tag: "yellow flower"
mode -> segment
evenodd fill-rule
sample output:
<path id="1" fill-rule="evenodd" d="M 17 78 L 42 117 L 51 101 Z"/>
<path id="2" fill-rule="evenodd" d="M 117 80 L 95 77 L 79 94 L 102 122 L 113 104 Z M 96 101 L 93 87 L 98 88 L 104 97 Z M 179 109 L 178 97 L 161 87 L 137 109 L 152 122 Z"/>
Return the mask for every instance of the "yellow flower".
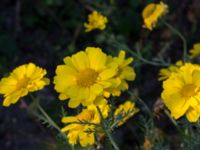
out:
<path id="1" fill-rule="evenodd" d="M 159 74 L 159 76 L 158 80 L 160 81 L 168 79 L 172 73 L 173 72 L 177 72 L 179 70 L 179 66 L 180 68 L 183 64 L 184 63 L 180 60 L 178 61 L 177 61 L 175 65 L 171 65 L 167 68 L 164 68 L 160 69 Z"/>
<path id="2" fill-rule="evenodd" d="M 100 12 L 94 11 L 88 16 L 88 23 L 84 22 L 86 23 L 84 23 L 85 31 L 88 32 L 92 30 L 97 29 L 104 30 L 106 27 L 106 23 L 108 22 L 107 17 L 103 16 Z"/>
<path id="3" fill-rule="evenodd" d="M 26 96 L 29 92 L 33 92 L 42 89 L 44 86 L 49 84 L 49 79 L 43 77 L 46 75 L 46 70 L 39 67 L 32 63 L 28 63 L 30 64 L 25 64 L 18 67 L 12 71 L 8 77 L 5 77 L 1 79 L 0 84 L 0 94 L 3 94 L 4 98 L 3 105 L 7 107 L 17 102 L 21 97 Z"/>
<path id="4" fill-rule="evenodd" d="M 105 101 L 104 96 L 104 91 L 108 88 L 114 85 L 116 80 L 112 78 L 117 74 L 117 65 L 110 65 L 107 63 L 108 59 L 107 55 L 99 48 L 91 47 L 87 47 L 85 51 L 81 51 L 75 54 L 71 57 L 64 58 L 65 65 L 58 65 L 56 71 L 56 75 L 54 78 L 55 87 L 56 91 L 60 93 L 59 98 L 61 100 L 69 99 L 69 104 L 68 102 L 69 107 L 74 108 L 78 107 L 81 104 L 85 106 L 92 104 L 98 105 Z"/>
<path id="5" fill-rule="evenodd" d="M 144 21 L 144 27 L 150 30 L 151 30 L 155 27 L 157 22 L 159 18 L 166 14 L 168 11 L 168 6 L 162 2 L 159 3 L 161 4 L 151 3 L 145 7 L 142 13 L 142 14 Z"/>
<path id="6" fill-rule="evenodd" d="M 109 88 L 108 91 L 110 91 L 112 95 L 116 96 L 120 96 L 122 90 L 123 91 L 124 91 L 128 89 L 128 86 L 127 81 L 133 81 L 135 79 L 136 75 L 135 71 L 134 71 L 133 67 L 129 66 L 130 64 L 131 62 L 132 64 L 133 58 L 129 58 L 125 59 L 125 56 L 126 54 L 124 50 L 121 50 L 119 53 L 118 57 L 109 57 L 110 60 L 108 60 L 112 63 L 116 63 L 118 67 L 118 71 L 115 77 L 116 77 L 116 80 L 120 82 L 115 86 L 117 87 Z"/>
<path id="7" fill-rule="evenodd" d="M 122 104 L 115 110 L 114 115 L 116 119 L 116 120 L 121 119 L 121 120 L 118 124 L 118 126 L 121 126 L 122 125 L 130 118 L 136 113 L 140 110 L 139 109 L 135 107 L 135 103 L 132 102 L 128 100 L 129 101 L 127 101 L 123 104 Z"/>
<path id="8" fill-rule="evenodd" d="M 190 57 L 193 58 L 200 55 L 200 43 L 197 43 L 193 45 L 193 49 L 189 50 L 190 54 L 191 53 Z"/>
<path id="9" fill-rule="evenodd" d="M 198 120 L 200 113 L 200 66 L 198 65 L 193 64 L 189 63 L 184 64 L 186 65 L 181 66 L 177 72 L 172 73 L 172 74 L 168 79 L 163 82 L 163 87 L 162 98 L 164 102 L 168 108 L 171 112 L 172 118 L 173 116 L 176 120 L 185 114 L 187 118 L 190 122 L 195 122 Z"/>
<path id="10" fill-rule="evenodd" d="M 96 126 L 92 124 L 100 125 L 101 120 L 97 109 L 95 105 L 90 105 L 85 109 L 83 109 L 81 113 L 76 116 L 63 117 L 62 120 L 63 123 L 67 123 L 68 125 L 61 129 L 62 132 L 68 132 L 67 135 L 68 140 L 71 145 L 75 145 L 79 140 L 79 142 L 83 148 L 89 145 L 93 145 L 95 142 L 95 132 Z M 108 117 L 109 107 L 108 105 L 104 104 L 103 104 L 99 106 L 104 118 Z M 82 121 L 82 125 L 81 123 Z"/>

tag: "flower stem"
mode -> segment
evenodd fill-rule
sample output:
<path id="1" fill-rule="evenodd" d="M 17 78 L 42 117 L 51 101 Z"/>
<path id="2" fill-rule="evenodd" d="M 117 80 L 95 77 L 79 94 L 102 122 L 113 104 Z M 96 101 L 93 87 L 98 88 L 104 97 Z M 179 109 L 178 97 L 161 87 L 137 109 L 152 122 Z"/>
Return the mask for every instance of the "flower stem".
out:
<path id="1" fill-rule="evenodd" d="M 165 113 L 174 125 L 179 131 L 179 127 L 177 123 L 171 116 L 167 110 L 165 109 L 164 111 Z"/>
<path id="2" fill-rule="evenodd" d="M 135 58 L 136 58 L 146 64 L 152 65 L 155 66 L 161 66 L 166 67 L 170 65 L 169 63 L 163 62 L 159 62 L 153 61 L 146 59 L 140 54 L 137 53 L 139 52 L 135 52 L 128 47 L 127 45 L 123 44 L 118 41 L 113 37 L 112 36 L 112 40 L 111 40 L 114 46 L 118 48 L 120 47 L 120 48 L 125 50 L 126 51 Z M 110 35 L 108 33 L 104 32 L 103 32 L 106 37 L 109 38 L 110 38 Z"/>
<path id="3" fill-rule="evenodd" d="M 136 98 L 145 108 L 145 109 L 149 115 L 152 119 L 153 121 L 153 115 L 151 111 L 151 110 L 143 100 L 139 97 L 133 93 L 132 92 L 128 92 L 128 95 L 129 93 L 131 97 L 132 96 Z"/>
<path id="4" fill-rule="evenodd" d="M 185 63 L 188 59 L 187 50 L 187 43 L 185 37 L 175 28 L 164 20 L 162 20 L 165 25 L 175 34 L 178 36 L 179 36 L 183 43 L 183 59 Z"/>
<path id="5" fill-rule="evenodd" d="M 99 107 L 97 105 L 96 107 L 99 113 L 101 120 L 101 124 L 103 129 L 107 135 L 109 139 L 115 150 L 120 150 L 116 143 L 115 142 L 111 134 L 111 129 L 110 131 L 105 121 L 101 111 Z"/>
<path id="6" fill-rule="evenodd" d="M 62 136 L 66 139 L 67 139 L 65 134 L 61 132 L 61 129 L 60 128 L 53 120 L 45 111 L 41 106 L 39 103 L 39 100 L 31 94 L 30 95 L 31 99 L 35 102 L 37 107 L 42 114 L 46 119 L 50 125 L 51 125 L 60 133 L 61 133 Z"/>

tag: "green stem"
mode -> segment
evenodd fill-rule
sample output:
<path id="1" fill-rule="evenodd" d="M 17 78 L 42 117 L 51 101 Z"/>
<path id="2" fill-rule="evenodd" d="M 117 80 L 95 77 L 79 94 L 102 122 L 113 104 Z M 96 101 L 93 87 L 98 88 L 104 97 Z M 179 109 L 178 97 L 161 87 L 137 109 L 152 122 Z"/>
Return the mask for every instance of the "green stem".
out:
<path id="1" fill-rule="evenodd" d="M 120 121 L 121 120 L 118 120 L 112 124 L 110 128 L 111 130 L 111 131 L 117 126 Z"/>
<path id="2" fill-rule="evenodd" d="M 41 106 L 39 103 L 39 100 L 36 98 L 31 94 L 30 95 L 31 99 L 35 102 L 37 107 L 42 114 L 52 126 L 56 129 L 57 129 L 58 132 L 61 133 L 62 136 L 66 139 L 67 139 L 65 134 L 63 132 L 62 133 L 60 128 L 53 120 L 45 111 Z"/>
<path id="3" fill-rule="evenodd" d="M 96 107 L 99 113 L 101 120 L 101 124 L 103 129 L 107 135 L 109 139 L 115 150 L 120 150 L 116 143 L 115 142 L 111 134 L 111 131 L 109 130 L 107 125 L 105 121 L 101 111 L 99 107 L 97 105 Z"/>
<path id="4" fill-rule="evenodd" d="M 133 51 L 127 46 L 122 44 L 115 39 L 112 39 L 112 42 L 117 45 L 116 47 L 118 48 L 118 46 L 121 48 L 125 50 L 131 55 L 144 63 L 156 66 L 160 66 L 167 67 L 170 65 L 167 63 L 161 63 L 145 59 L 146 58 L 142 57 L 142 55 L 137 53 Z M 110 35 L 108 33 L 104 32 L 104 35 L 108 37 L 109 39 Z"/>
<path id="5" fill-rule="evenodd" d="M 179 36 L 183 43 L 183 59 L 185 63 L 188 59 L 187 50 L 187 43 L 185 37 L 175 28 L 164 20 L 162 20 L 165 25 L 175 34 L 178 36 Z"/>
<path id="6" fill-rule="evenodd" d="M 141 56 L 137 55 L 138 54 L 129 49 L 126 49 L 126 51 L 127 51 L 134 57 L 140 60 L 141 61 L 145 62 L 144 63 L 156 66 L 170 66 L 167 64 L 162 64 L 152 61 L 148 60 L 144 58 L 140 55 Z"/>
<path id="7" fill-rule="evenodd" d="M 174 125 L 179 131 L 179 127 L 177 123 L 171 116 L 167 110 L 165 109 L 164 111 L 165 113 Z"/>
<path id="8" fill-rule="evenodd" d="M 148 113 L 153 120 L 153 116 L 152 113 L 150 109 L 147 105 L 142 99 L 131 92 L 128 92 L 130 95 L 135 97 L 145 108 Z"/>

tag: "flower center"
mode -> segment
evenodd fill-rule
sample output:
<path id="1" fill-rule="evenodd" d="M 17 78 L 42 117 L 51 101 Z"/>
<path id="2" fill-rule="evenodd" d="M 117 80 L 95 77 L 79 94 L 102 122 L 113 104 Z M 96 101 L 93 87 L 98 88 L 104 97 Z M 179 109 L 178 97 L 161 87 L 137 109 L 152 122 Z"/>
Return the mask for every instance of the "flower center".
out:
<path id="1" fill-rule="evenodd" d="M 95 83 L 97 79 L 98 75 L 98 71 L 97 73 L 95 70 L 88 68 L 84 70 L 79 73 L 76 78 L 77 82 L 78 85 L 82 87 L 89 87 Z"/>
<path id="2" fill-rule="evenodd" d="M 25 77 L 21 79 L 20 79 L 17 84 L 17 89 L 26 88 L 28 84 L 29 80 L 29 78 Z"/>
<path id="3" fill-rule="evenodd" d="M 188 84 L 184 86 L 181 91 L 182 96 L 186 97 L 190 97 L 195 95 L 199 89 L 196 85 L 192 84 Z"/>

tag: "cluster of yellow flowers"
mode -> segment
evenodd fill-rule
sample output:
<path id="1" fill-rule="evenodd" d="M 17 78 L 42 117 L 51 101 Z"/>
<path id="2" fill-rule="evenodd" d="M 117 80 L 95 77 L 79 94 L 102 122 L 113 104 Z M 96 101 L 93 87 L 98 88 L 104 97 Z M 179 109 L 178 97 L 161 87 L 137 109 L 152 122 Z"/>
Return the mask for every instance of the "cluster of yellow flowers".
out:
<path id="1" fill-rule="evenodd" d="M 134 103 L 129 100 L 122 104 L 110 115 L 111 110 L 108 100 L 111 96 L 120 96 L 123 91 L 128 90 L 129 87 L 127 81 L 133 81 L 137 75 L 130 64 L 134 61 L 132 57 L 126 59 L 126 54 L 124 50 L 120 50 L 118 56 L 113 57 L 103 52 L 101 48 L 97 47 L 88 47 L 84 50 L 82 50 L 71 56 L 68 56 L 63 59 L 64 64 L 58 65 L 56 69 L 56 74 L 53 81 L 55 90 L 59 93 L 59 100 L 68 100 L 68 108 L 75 108 L 79 107 L 83 110 L 78 114 L 74 116 L 65 116 L 62 118 L 62 122 L 67 125 L 61 129 L 61 132 L 67 132 L 67 137 L 70 144 L 74 145 L 78 143 L 83 147 L 90 145 L 93 145 L 98 134 L 104 134 L 101 126 L 102 120 L 111 117 L 115 126 L 121 126 L 139 110 Z M 161 95 L 163 101 L 171 113 L 171 116 L 177 119 L 185 115 L 190 122 L 196 122 L 200 116 L 200 65 L 190 63 L 185 61 L 179 60 L 174 64 L 160 70 L 158 80 L 163 82 L 163 91 Z M 17 102 L 29 93 L 40 90 L 50 83 L 49 79 L 45 77 L 46 73 L 47 73 L 45 69 L 39 67 L 32 63 L 28 63 L 20 66 L 13 70 L 8 77 L 2 78 L 0 82 L 0 94 L 4 96 L 3 105 L 7 107 Z M 151 3 L 145 7 L 142 14 L 144 21 L 144 27 L 152 31 L 159 19 L 168 12 L 168 6 L 161 1 L 159 4 Z M 108 21 L 100 12 L 94 11 L 88 16 L 88 23 L 84 23 L 86 33 L 87 32 L 97 29 L 104 30 Z M 196 43 L 190 51 L 191 59 L 200 55 L 200 43 Z"/>
<path id="2" fill-rule="evenodd" d="M 62 120 L 63 123 L 68 124 L 60 130 L 63 132 L 68 132 L 67 137 L 68 138 L 71 145 L 75 145 L 79 140 L 80 145 L 83 147 L 90 146 L 88 145 L 93 145 L 95 142 L 95 137 L 99 135 L 104 134 L 100 126 L 101 120 L 101 118 L 96 106 L 94 105 L 90 105 L 86 107 L 88 108 L 82 110 L 78 115 L 74 116 L 63 117 Z M 116 109 L 114 113 L 114 120 L 117 124 L 117 126 L 121 126 L 123 124 L 136 113 L 140 110 L 139 109 L 135 107 L 134 103 L 130 101 L 126 101 L 125 103 L 120 105 L 119 108 Z M 110 106 L 105 103 L 100 105 L 99 106 L 100 110 L 102 113 L 104 120 L 108 117 L 110 110 Z"/>
<path id="3" fill-rule="evenodd" d="M 133 60 L 132 58 L 125 59 L 125 52 L 121 50 L 118 57 L 107 56 L 100 48 L 94 47 L 86 47 L 85 51 L 81 51 L 75 54 L 70 57 L 65 57 L 64 62 L 65 64 L 57 66 L 56 73 L 54 80 L 55 88 L 58 93 L 60 93 L 59 98 L 61 100 L 69 99 L 68 107 L 75 108 L 82 104 L 83 106 L 87 106 L 93 104 L 98 105 L 103 103 L 107 100 L 105 99 L 110 97 L 110 95 L 119 96 L 122 91 L 128 89 L 128 85 L 126 81 L 131 81 L 135 79 L 135 73 L 132 67 L 128 66 Z"/>
<path id="4" fill-rule="evenodd" d="M 78 139 L 82 147 L 85 147 L 89 145 L 93 145 L 95 142 L 95 130 L 97 130 L 96 128 L 100 125 L 101 119 L 95 105 L 90 105 L 86 107 L 88 108 L 82 110 L 78 115 L 74 116 L 63 117 L 62 120 L 63 123 L 68 124 L 60 131 L 64 132 L 68 131 L 67 138 L 69 139 L 69 143 L 72 145 L 78 144 L 77 143 Z M 99 105 L 99 107 L 102 113 L 104 118 L 107 118 L 110 110 L 109 106 L 105 103 L 106 104 Z"/>
<path id="5" fill-rule="evenodd" d="M 171 112 L 172 117 L 176 119 L 180 118 L 181 116 L 186 115 L 187 119 L 191 122 L 195 122 L 199 119 L 200 113 L 199 109 L 200 107 L 200 84 L 199 80 L 200 70 L 200 65 L 196 64 L 188 63 L 184 63 L 184 62 L 180 60 L 175 63 L 175 65 L 171 65 L 167 68 L 164 68 L 160 70 L 159 75 L 159 81 L 164 80 L 163 85 L 162 99 L 168 108 Z M 190 54 L 191 52 L 190 58 L 192 58 L 196 57 L 200 55 L 200 44 L 198 44 L 200 43 L 194 44 L 193 49 L 189 50 Z"/>
<path id="6" fill-rule="evenodd" d="M 65 64 L 57 66 L 56 72 L 56 76 L 54 77 L 54 81 L 56 92 L 60 93 L 59 98 L 61 100 L 69 99 L 68 106 L 72 108 L 76 108 L 81 104 L 87 107 L 81 113 L 74 117 L 64 117 L 62 121 L 69 124 L 61 130 L 64 132 L 68 131 L 67 137 L 69 138 L 69 143 L 73 145 L 77 143 L 78 139 L 82 147 L 94 144 L 95 140 L 94 136 L 94 132 L 88 133 L 91 131 L 97 130 L 95 125 L 81 124 L 81 121 L 85 121 L 87 122 L 96 124 L 98 126 L 101 120 L 99 114 L 95 105 L 99 105 L 105 119 L 108 116 L 109 108 L 107 100 L 111 95 L 116 96 L 120 96 L 121 92 L 128 89 L 127 81 L 131 81 L 134 80 L 136 75 L 134 69 L 128 65 L 134 60 L 131 58 L 125 59 L 125 51 L 121 50 L 119 53 L 118 57 L 114 57 L 106 55 L 100 48 L 94 47 L 88 47 L 83 51 L 81 51 L 75 54 L 70 57 L 65 57 L 64 62 Z M 125 110 L 120 105 L 120 109 L 115 111 L 115 116 L 117 116 L 119 112 L 127 113 L 127 117 L 122 115 L 123 123 L 137 112 L 133 103 L 130 102 L 125 105 Z M 131 109 L 133 111 L 128 114 Z"/>
<path id="7" fill-rule="evenodd" d="M 72 108 L 76 108 L 81 104 L 86 107 L 78 114 L 79 115 L 63 117 L 62 122 L 68 124 L 60 130 L 63 132 L 68 132 L 67 135 L 70 144 L 74 145 L 79 141 L 82 147 L 94 144 L 96 135 L 97 134 L 103 132 L 96 132 L 96 130 L 100 129 L 101 118 L 96 106 L 99 107 L 104 119 L 106 119 L 110 110 L 110 107 L 107 100 L 111 95 L 116 96 L 120 96 L 121 92 L 128 89 L 127 81 L 133 81 L 136 75 L 133 67 L 129 66 L 133 59 L 134 58 L 125 58 L 125 51 L 121 50 L 116 58 L 104 53 L 100 48 L 94 47 L 87 47 L 84 51 L 80 51 L 70 57 L 68 56 L 64 58 L 64 65 L 58 65 L 56 69 L 56 74 L 54 78 L 55 89 L 59 94 L 59 99 L 64 100 L 69 99 L 68 106 Z M 44 77 L 47 73 L 46 70 L 39 67 L 32 63 L 29 63 L 18 67 L 7 77 L 2 78 L 0 82 L 0 94 L 4 95 L 3 105 L 8 106 L 17 102 L 22 97 L 28 95 L 29 92 L 38 91 L 50 83 L 49 79 Z M 127 120 L 135 114 L 138 110 L 132 102 L 128 101 L 117 109 L 113 115 L 114 117 L 113 121 L 117 121 L 118 126 L 122 125 Z M 120 114 L 121 120 L 117 119 Z"/>

